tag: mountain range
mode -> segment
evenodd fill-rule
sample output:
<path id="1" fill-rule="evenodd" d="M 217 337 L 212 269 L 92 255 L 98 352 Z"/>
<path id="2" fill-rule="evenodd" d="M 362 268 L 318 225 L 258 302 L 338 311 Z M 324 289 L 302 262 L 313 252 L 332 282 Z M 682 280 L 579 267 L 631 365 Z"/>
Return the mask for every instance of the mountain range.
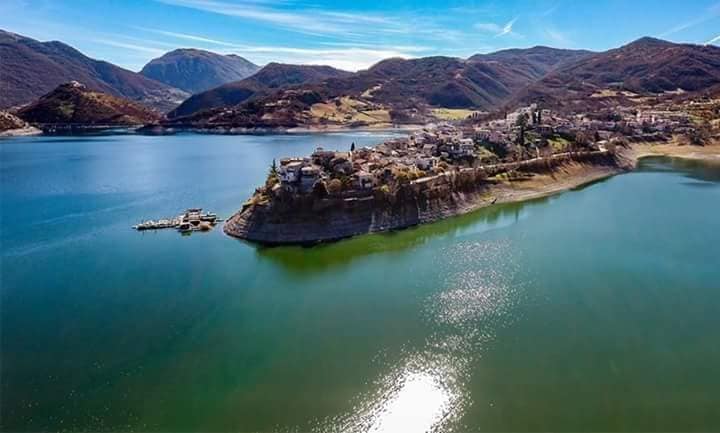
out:
<path id="1" fill-rule="evenodd" d="M 666 92 L 695 92 L 707 90 L 720 85 L 720 48 L 710 45 L 677 44 L 658 39 L 645 37 L 619 48 L 591 55 L 558 68 L 525 88 L 513 98 L 511 105 L 533 101 L 560 108 L 579 108 L 591 101 L 598 103 L 605 101 L 607 105 L 650 94 L 660 94 Z"/>
<path id="2" fill-rule="evenodd" d="M 650 38 L 643 38 L 619 48 L 599 53 L 538 47 L 508 50 L 461 59 L 446 57 L 430 57 L 414 59 L 390 59 L 382 61 L 367 70 L 350 75 L 311 81 L 303 84 L 280 88 L 268 95 L 254 95 L 241 104 L 232 106 L 232 100 L 218 109 L 217 104 L 193 105 L 194 114 L 178 121 L 194 124 L 285 126 L 305 124 L 374 123 L 373 117 L 391 123 L 427 121 L 421 114 L 438 107 L 492 111 L 505 111 L 521 105 L 536 102 L 549 108 L 571 111 L 579 111 L 641 101 L 646 97 L 715 92 L 720 88 L 720 47 L 681 44 Z M 220 87 L 229 91 L 235 87 L 234 83 Z M 205 97 L 202 93 L 192 98 L 199 101 Z"/>
<path id="3" fill-rule="evenodd" d="M 188 93 L 107 62 L 92 59 L 66 44 L 57 41 L 43 42 L 12 33 L 0 30 L 0 76 L 3 82 L 3 91 L 0 97 L 0 109 L 27 104 L 55 89 L 59 85 L 72 81 L 81 82 L 90 89 L 140 102 L 164 112 L 175 107 L 190 95 Z"/>
<path id="4" fill-rule="evenodd" d="M 199 49 L 177 49 L 151 61 L 139 72 L 143 76 L 183 90 L 192 94 L 202 92 L 224 84 L 244 79 L 256 73 L 261 67 L 241 57 L 233 54 L 227 55 L 222 55 Z"/>
<path id="5" fill-rule="evenodd" d="M 185 116 L 204 110 L 220 107 L 237 105 L 250 99 L 269 95 L 278 90 L 291 86 L 320 81 L 330 78 L 350 77 L 354 74 L 327 66 L 297 65 L 292 65 L 276 63 L 270 63 L 255 74 L 243 80 L 223 85 L 205 92 L 194 95 L 167 115 L 171 118 Z"/>
<path id="6" fill-rule="evenodd" d="M 353 73 L 330 67 L 271 63 L 261 68 L 238 56 L 227 56 L 194 49 L 175 50 L 149 62 L 139 74 L 92 58 L 60 42 L 42 42 L 0 30 L 0 70 L 4 85 L 0 108 L 28 104 L 66 82 L 79 81 L 90 91 L 128 99 L 167 113 L 170 124 L 208 126 L 218 125 L 233 126 L 357 125 L 375 123 L 403 123 L 428 121 L 437 109 L 465 111 L 501 111 L 532 102 L 563 110 L 580 110 L 636 101 L 651 96 L 720 92 L 720 47 L 673 43 L 651 38 L 643 38 L 622 47 L 603 52 L 537 47 L 474 55 L 466 59 L 440 56 L 410 59 L 393 58 L 384 60 L 365 70 Z M 59 98 L 44 98 L 55 102 Z"/>

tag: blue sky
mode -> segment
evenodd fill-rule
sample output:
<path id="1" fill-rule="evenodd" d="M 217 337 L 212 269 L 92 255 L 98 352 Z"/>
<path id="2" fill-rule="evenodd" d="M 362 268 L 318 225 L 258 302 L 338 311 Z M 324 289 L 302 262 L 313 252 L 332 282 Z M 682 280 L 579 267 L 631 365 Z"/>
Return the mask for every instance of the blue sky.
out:
<path id="1" fill-rule="evenodd" d="M 349 70 L 363 69 L 384 58 L 396 56 L 411 57 L 438 55 L 465 57 L 512 47 L 548 46 L 602 50 L 618 46 L 643 36 L 655 36 L 679 42 L 720 44 L 720 0 L 655 1 L 645 0 L 616 0 L 594 1 L 557 0 L 524 1 L 520 0 L 472 1 L 437 0 L 414 1 L 398 0 L 162 0 L 0 0 L 0 28 L 42 40 L 59 40 L 70 44 L 92 57 L 109 61 L 136 71 L 150 59 L 175 48 L 184 47 L 202 48 L 221 53 L 237 53 L 261 65 L 273 61 L 309 64 L 326 64 Z"/>

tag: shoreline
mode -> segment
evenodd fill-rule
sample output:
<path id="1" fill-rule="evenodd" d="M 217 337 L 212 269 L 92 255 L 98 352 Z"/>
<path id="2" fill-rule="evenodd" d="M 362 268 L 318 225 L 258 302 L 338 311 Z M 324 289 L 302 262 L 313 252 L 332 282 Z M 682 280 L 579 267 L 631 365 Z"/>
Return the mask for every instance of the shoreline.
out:
<path id="1" fill-rule="evenodd" d="M 379 202 L 371 197 L 366 200 L 355 200 L 348 203 L 341 198 L 325 203 L 296 208 L 291 212 L 276 210 L 266 204 L 253 205 L 237 212 L 228 219 L 223 229 L 229 236 L 267 246 L 298 245 L 313 245 L 340 240 L 366 234 L 397 231 L 470 213 L 493 205 L 525 201 L 549 196 L 575 188 L 631 170 L 635 166 L 631 160 L 607 155 L 596 155 L 578 159 L 569 159 L 558 162 L 551 169 L 533 173 L 530 178 L 511 180 L 494 177 L 468 190 L 456 189 L 451 183 L 444 180 L 397 193 L 389 203 Z"/>
<path id="2" fill-rule="evenodd" d="M 230 217 L 223 228 L 224 232 L 232 237 L 267 246 L 312 245 L 338 241 L 366 234 L 397 231 L 423 224 L 428 224 L 467 214 L 498 204 L 517 203 L 552 196 L 621 174 L 635 170 L 640 159 L 648 157 L 661 156 L 691 159 L 720 163 L 720 142 L 712 145 L 702 147 L 661 144 L 647 144 L 633 145 L 620 151 L 614 158 L 614 164 L 594 163 L 572 161 L 562 164 L 547 172 L 534 174 L 530 179 L 496 181 L 477 191 L 468 193 L 450 192 L 451 198 L 447 201 L 439 204 L 437 209 L 424 216 L 418 216 L 410 222 L 378 226 L 370 225 L 364 229 L 337 233 L 328 225 L 322 235 L 309 239 L 298 238 L 295 231 L 303 227 L 312 233 L 312 223 L 306 224 L 288 223 L 295 228 L 283 231 L 282 224 L 270 225 L 281 234 L 273 233 L 274 238 L 264 238 L 262 232 L 254 233 L 253 221 L 247 221 L 247 215 L 241 210 Z M 340 218 L 348 216 L 342 213 L 353 212 L 341 210 L 336 211 Z M 401 214 L 408 211 L 401 208 L 397 211 Z"/>
<path id="3" fill-rule="evenodd" d="M 181 133 L 191 133 L 213 135 L 236 135 L 299 134 L 312 134 L 358 132 L 372 132 L 377 133 L 390 132 L 415 131 L 420 130 L 427 126 L 418 124 L 383 124 L 375 126 L 371 125 L 352 127 L 354 126 L 331 125 L 333 126 L 300 126 L 287 128 L 283 127 L 209 127 L 174 125 L 161 125 L 145 126 L 138 129 L 136 133 L 150 135 L 159 135 Z"/>
<path id="4" fill-rule="evenodd" d="M 114 130 L 123 131 L 124 134 L 132 134 L 152 136 L 169 135 L 186 133 L 202 135 L 262 135 L 325 134 L 348 133 L 387 133 L 410 132 L 420 130 L 426 126 L 410 124 L 408 125 L 400 125 L 376 127 L 369 126 L 357 127 L 340 126 L 334 127 L 307 127 L 285 128 L 233 128 L 229 129 L 217 128 L 185 127 L 146 126 L 136 125 L 66 125 L 52 129 L 48 129 L 33 127 L 9 130 L 0 132 L 0 138 L 6 138 L 42 135 L 52 136 L 57 135 L 81 135 L 95 133 L 110 132 Z"/>
<path id="5" fill-rule="evenodd" d="M 720 163 L 720 142 L 702 146 L 685 145 L 671 144 L 641 144 L 633 146 L 631 157 L 637 159 L 648 157 L 662 157 L 662 156 L 674 158 L 702 161 L 713 163 Z"/>
<path id="6" fill-rule="evenodd" d="M 13 129 L 2 131 L 0 131 L 0 138 L 4 138 L 23 137 L 41 135 L 43 134 L 43 130 L 30 126 L 23 128 Z"/>

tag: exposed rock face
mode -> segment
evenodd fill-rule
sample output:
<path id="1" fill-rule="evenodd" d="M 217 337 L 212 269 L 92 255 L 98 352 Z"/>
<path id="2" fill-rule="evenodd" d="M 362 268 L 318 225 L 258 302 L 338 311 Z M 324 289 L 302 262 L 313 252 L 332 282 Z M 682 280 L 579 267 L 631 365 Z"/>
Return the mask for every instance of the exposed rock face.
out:
<path id="1" fill-rule="evenodd" d="M 93 90 L 136 101 L 165 112 L 175 107 L 190 95 L 185 92 L 107 62 L 99 61 L 88 57 L 68 45 L 56 41 L 42 42 L 12 33 L 0 30 L 0 77 L 2 77 L 2 91 L 0 95 L 0 109 L 26 104 L 51 91 L 59 85 L 74 80 L 81 82 Z"/>
<path id="2" fill-rule="evenodd" d="M 27 126 L 26 122 L 19 118 L 5 111 L 0 111 L 0 132 L 10 130 L 23 128 Z"/>
<path id="3" fill-rule="evenodd" d="M 249 77 L 258 71 L 260 67 L 238 55 L 222 55 L 198 49 L 179 49 L 170 52 L 159 58 L 151 60 L 140 72 L 144 76 L 183 90 L 193 94 L 211 89 L 222 85 Z"/>
<path id="4" fill-rule="evenodd" d="M 542 189 L 536 186 L 512 188 L 486 178 L 494 174 L 478 169 L 457 173 L 451 173 L 427 181 L 405 185 L 393 194 L 371 194 L 361 198 L 334 198 L 316 199 L 305 197 L 283 200 L 273 200 L 250 205 L 231 217 L 225 224 L 224 231 L 229 235 L 250 241 L 271 245 L 292 244 L 309 244 L 336 240 L 363 234 L 401 229 L 470 212 L 496 202 L 508 202 L 545 195 L 615 174 L 627 168 L 612 155 L 597 153 L 557 159 L 551 162 L 534 165 L 517 166 L 519 170 L 535 173 L 552 173 L 553 177 Z"/>
<path id="5" fill-rule="evenodd" d="M 60 86 L 53 91 L 42 97 L 36 102 L 24 108 L 18 112 L 19 116 L 29 122 L 40 124 L 101 125 L 139 125 L 158 121 L 160 117 L 158 113 L 137 103 L 121 98 L 90 90 L 82 84 L 74 81 Z"/>
<path id="6" fill-rule="evenodd" d="M 39 134 L 43 131 L 33 127 L 21 119 L 14 115 L 5 111 L 0 110 L 0 137 L 30 135 L 34 135 Z"/>

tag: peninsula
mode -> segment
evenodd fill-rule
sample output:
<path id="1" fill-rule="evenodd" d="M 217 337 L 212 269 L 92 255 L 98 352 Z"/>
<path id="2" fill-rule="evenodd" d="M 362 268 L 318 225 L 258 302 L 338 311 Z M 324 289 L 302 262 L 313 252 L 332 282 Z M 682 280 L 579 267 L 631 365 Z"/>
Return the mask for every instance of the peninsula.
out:
<path id="1" fill-rule="evenodd" d="M 336 240 L 362 234 L 401 229 L 470 212 L 489 205 L 537 198 L 633 169 L 641 154 L 668 153 L 667 147 L 707 145 L 718 141 L 719 136 L 713 125 L 701 119 L 704 113 L 714 113 L 720 102 L 710 98 L 677 104 L 624 108 L 582 114 L 566 115 L 531 104 L 497 119 L 480 121 L 472 119 L 454 124 L 442 123 L 413 132 L 409 137 L 385 142 L 375 147 L 334 151 L 319 148 L 309 157 L 286 158 L 272 164 L 266 181 L 224 226 L 225 232 L 232 236 L 267 245 L 310 244 Z M 651 152 L 656 145 L 663 151 Z"/>

